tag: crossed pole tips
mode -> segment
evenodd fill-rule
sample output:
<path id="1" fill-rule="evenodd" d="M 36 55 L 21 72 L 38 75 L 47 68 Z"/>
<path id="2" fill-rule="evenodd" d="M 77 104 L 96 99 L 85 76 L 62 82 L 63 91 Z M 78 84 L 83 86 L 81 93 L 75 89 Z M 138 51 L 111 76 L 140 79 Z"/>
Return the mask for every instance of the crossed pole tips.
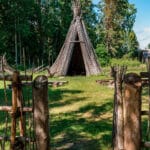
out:
<path id="1" fill-rule="evenodd" d="M 76 16 L 81 16 L 81 5 L 79 0 L 73 0 L 72 8 L 73 10 L 74 18 L 78 17 Z"/>

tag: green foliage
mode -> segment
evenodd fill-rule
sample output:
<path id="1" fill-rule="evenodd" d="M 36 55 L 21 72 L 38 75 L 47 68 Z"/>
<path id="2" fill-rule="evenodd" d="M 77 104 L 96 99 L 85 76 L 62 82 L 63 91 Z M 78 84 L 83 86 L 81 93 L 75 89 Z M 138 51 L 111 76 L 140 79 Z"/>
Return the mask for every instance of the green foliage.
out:
<path id="1" fill-rule="evenodd" d="M 110 60 L 110 56 L 106 49 L 105 45 L 103 44 L 98 44 L 96 49 L 96 53 L 98 57 L 99 61 L 102 66 L 105 66 L 109 64 Z"/>
<path id="2" fill-rule="evenodd" d="M 99 35 L 98 35 L 96 30 L 98 23 L 98 14 L 96 10 L 96 8 L 97 6 L 92 3 L 92 0 L 81 0 L 82 10 L 82 16 L 86 25 L 86 28 L 90 38 L 94 47 L 96 47 L 96 46 L 98 42 Z"/>
<path id="3" fill-rule="evenodd" d="M 26 65 L 32 66 L 32 64 L 37 65 L 42 64 L 42 60 L 46 64 L 52 64 L 56 58 L 63 44 L 73 16 L 72 11 L 72 1 L 70 0 L 66 1 L 62 0 L 41 0 L 37 1 L 33 0 L 12 0 L 14 1 L 8 0 L 1 0 L 0 3 L 0 55 L 7 51 L 7 56 L 12 59 L 8 59 L 13 65 L 17 59 L 18 65 L 22 65 L 23 61 L 23 51 L 25 51 L 26 59 Z M 94 44 L 94 47 L 96 47 L 97 43 L 96 29 L 97 17 L 94 7 L 91 0 L 87 1 L 83 0 L 81 1 L 83 13 L 82 17 L 85 19 L 85 23 L 87 27 L 91 40 Z"/>
<path id="4" fill-rule="evenodd" d="M 111 66 L 118 65 L 124 66 L 123 65 L 128 67 L 128 68 L 132 67 L 136 67 L 136 68 L 140 66 L 142 64 L 137 60 L 136 59 L 134 60 L 129 58 L 125 58 L 117 59 L 113 58 L 112 60 L 111 58 L 110 64 L 111 62 Z"/>
<path id="5" fill-rule="evenodd" d="M 134 5 L 129 3 L 128 0 L 122 0 L 112 1 L 114 0 L 106 1 L 102 0 L 100 3 L 99 7 L 102 13 L 101 14 L 100 18 L 99 33 L 101 36 L 99 43 L 105 43 L 105 46 L 107 50 L 111 55 L 112 57 L 116 57 L 120 58 L 127 54 L 131 57 L 134 57 L 138 47 L 139 46 L 138 43 L 136 36 L 133 30 L 133 26 L 135 21 L 136 13 L 136 9 Z M 110 8 L 112 9 L 107 9 Z"/>
<path id="6" fill-rule="evenodd" d="M 69 27 L 73 16 L 72 11 L 72 1 L 56 0 L 45 1 L 25 0 L 20 1 L 18 0 L 10 1 L 12 0 L 1 0 L 0 3 L 0 56 L 6 52 L 10 62 L 14 65 L 16 58 L 19 64 L 18 66 L 23 64 L 24 59 L 23 56 L 23 52 L 25 52 L 26 58 L 26 65 L 30 66 L 35 65 L 39 65 L 43 62 L 50 65 L 54 62 L 63 44 Z M 82 16 L 85 21 L 86 26 L 91 40 L 94 46 L 97 47 L 97 52 L 101 65 L 108 65 L 110 57 L 116 57 L 120 58 L 125 55 L 129 57 L 136 57 L 136 51 L 138 48 L 138 44 L 136 36 L 132 28 L 135 20 L 136 15 L 136 11 L 135 7 L 126 0 L 122 0 L 112 1 L 112 3 L 105 3 L 104 0 L 100 2 L 99 8 L 101 11 L 96 10 L 94 4 L 93 6 L 92 0 L 81 0 L 82 12 Z M 110 7 L 113 8 L 106 11 L 106 7 Z"/>

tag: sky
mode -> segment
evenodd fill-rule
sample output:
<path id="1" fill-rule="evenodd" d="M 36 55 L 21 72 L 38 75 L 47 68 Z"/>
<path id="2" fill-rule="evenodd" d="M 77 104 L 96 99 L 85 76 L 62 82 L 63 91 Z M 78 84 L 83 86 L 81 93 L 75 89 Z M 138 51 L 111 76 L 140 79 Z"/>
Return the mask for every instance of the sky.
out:
<path id="1" fill-rule="evenodd" d="M 136 20 L 134 26 L 134 30 L 137 36 L 138 42 L 139 40 L 140 48 L 143 49 L 147 47 L 147 46 L 150 42 L 150 0 L 129 0 L 129 1 L 131 4 L 135 4 L 135 6 L 137 9 Z M 99 2 L 101 0 L 93 0 L 93 1 L 95 4 Z"/>

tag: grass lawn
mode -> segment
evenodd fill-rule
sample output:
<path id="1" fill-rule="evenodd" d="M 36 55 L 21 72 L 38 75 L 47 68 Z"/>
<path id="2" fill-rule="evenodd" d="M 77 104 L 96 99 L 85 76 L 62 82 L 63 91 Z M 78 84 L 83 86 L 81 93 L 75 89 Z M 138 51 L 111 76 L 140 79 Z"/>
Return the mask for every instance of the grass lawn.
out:
<path id="1" fill-rule="evenodd" d="M 100 85 L 95 82 L 97 79 L 110 78 L 109 75 L 110 70 L 107 66 L 103 71 L 102 75 L 97 77 L 67 77 L 62 80 L 68 80 L 69 84 L 65 86 L 57 88 L 50 88 L 50 92 L 49 96 L 50 100 L 50 105 L 51 127 L 51 143 L 52 149 L 62 150 L 66 149 L 73 150 L 111 150 L 112 145 L 112 125 L 113 99 L 114 89 L 104 86 Z M 120 63 L 123 65 L 128 64 L 128 72 L 134 72 L 138 73 L 141 71 L 146 71 L 146 66 L 137 62 L 129 62 L 127 60 Z M 143 108 L 147 107 L 146 93 L 144 99 L 144 104 Z M 146 129 L 146 120 L 144 117 L 144 124 L 143 128 Z"/>
<path id="2" fill-rule="evenodd" d="M 50 92 L 49 96 L 50 100 L 51 132 L 52 141 L 51 144 L 53 149 L 57 149 L 62 150 L 66 149 L 75 150 L 92 150 L 90 149 L 99 150 L 106 150 L 110 149 L 111 145 L 112 118 L 113 93 L 113 89 L 107 87 L 101 86 L 94 81 L 101 78 L 99 77 L 70 77 L 63 80 L 68 80 L 69 84 L 65 86 L 57 88 L 50 88 Z"/>
<path id="3" fill-rule="evenodd" d="M 62 79 L 58 78 L 53 78 L 48 80 L 68 80 L 70 83 L 64 86 L 55 88 L 49 87 L 49 97 L 50 119 L 51 150 L 111 150 L 112 145 L 112 125 L 113 99 L 114 89 L 109 87 L 100 85 L 94 81 L 99 79 L 103 79 L 110 78 L 109 73 L 110 75 L 110 69 L 111 68 L 107 67 L 103 69 L 103 73 L 99 76 L 85 77 L 81 76 L 75 77 L 66 77 Z M 146 66 L 135 61 L 130 62 L 126 61 L 123 65 L 127 63 L 129 72 L 138 72 L 146 70 Z M 2 106 L 3 101 L 3 86 L 1 81 L 0 88 L 0 95 L 1 93 L 0 102 Z M 143 108 L 145 109 L 147 106 L 147 95 L 145 92 L 144 97 L 144 103 Z M 0 133 L 3 133 L 3 118 L 0 123 Z M 144 117 L 144 124 L 143 128 L 146 129 L 146 120 Z"/>

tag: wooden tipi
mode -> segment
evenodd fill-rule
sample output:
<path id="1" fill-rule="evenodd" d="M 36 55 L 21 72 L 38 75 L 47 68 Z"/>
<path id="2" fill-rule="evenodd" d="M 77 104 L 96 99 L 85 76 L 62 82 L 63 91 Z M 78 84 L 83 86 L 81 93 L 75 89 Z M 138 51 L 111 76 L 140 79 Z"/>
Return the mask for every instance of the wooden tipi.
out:
<path id="1" fill-rule="evenodd" d="M 72 21 L 68 32 L 64 43 L 58 56 L 56 60 L 52 66 L 50 68 L 49 72 L 55 76 L 77 75 L 85 75 L 89 76 L 90 75 L 98 75 L 100 72 L 101 71 L 99 63 L 98 63 L 96 55 L 94 51 L 93 47 L 86 30 L 85 25 L 82 19 L 81 14 L 81 8 L 79 0 L 74 0 L 73 3 L 73 9 L 74 17 Z"/>

